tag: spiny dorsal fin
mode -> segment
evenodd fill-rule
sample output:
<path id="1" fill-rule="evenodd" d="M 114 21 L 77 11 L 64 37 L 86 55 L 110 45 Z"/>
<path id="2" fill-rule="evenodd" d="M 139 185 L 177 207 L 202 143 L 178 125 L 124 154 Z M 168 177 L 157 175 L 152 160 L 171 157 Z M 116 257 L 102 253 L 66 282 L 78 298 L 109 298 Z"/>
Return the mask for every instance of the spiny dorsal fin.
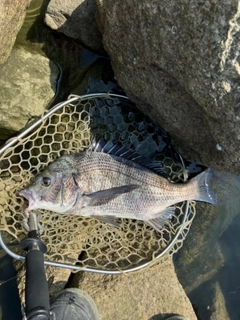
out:
<path id="1" fill-rule="evenodd" d="M 168 178 L 167 174 L 164 170 L 161 163 L 157 161 L 152 160 L 144 156 L 140 155 L 135 151 L 119 144 L 115 144 L 111 141 L 106 142 L 104 139 L 100 139 L 98 142 L 94 141 L 91 146 L 90 145 L 89 151 L 98 152 L 102 152 L 107 153 L 111 155 L 126 159 L 132 161 L 153 171 L 157 173 L 166 178 Z"/>

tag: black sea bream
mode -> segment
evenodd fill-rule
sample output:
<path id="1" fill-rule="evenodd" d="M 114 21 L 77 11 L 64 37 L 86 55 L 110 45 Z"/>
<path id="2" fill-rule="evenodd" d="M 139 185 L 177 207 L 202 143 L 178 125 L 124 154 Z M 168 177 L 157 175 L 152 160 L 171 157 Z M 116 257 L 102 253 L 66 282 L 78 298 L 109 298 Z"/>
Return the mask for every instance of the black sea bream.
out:
<path id="1" fill-rule="evenodd" d="M 92 217 L 113 224 L 117 224 L 117 218 L 127 218 L 145 221 L 157 230 L 160 231 L 165 222 L 172 217 L 175 209 L 174 204 L 187 200 L 195 200 L 207 202 L 214 204 L 215 200 L 209 189 L 209 181 L 211 174 L 211 169 L 203 172 L 186 183 L 176 184 L 170 182 L 152 170 L 132 160 L 126 159 L 122 157 L 102 152 L 92 151 L 85 151 L 78 154 L 62 156 L 50 164 L 43 172 L 38 175 L 30 186 L 18 192 L 28 200 L 29 204 L 26 210 L 45 209 L 55 212 L 65 214 L 79 215 L 87 217 Z"/>

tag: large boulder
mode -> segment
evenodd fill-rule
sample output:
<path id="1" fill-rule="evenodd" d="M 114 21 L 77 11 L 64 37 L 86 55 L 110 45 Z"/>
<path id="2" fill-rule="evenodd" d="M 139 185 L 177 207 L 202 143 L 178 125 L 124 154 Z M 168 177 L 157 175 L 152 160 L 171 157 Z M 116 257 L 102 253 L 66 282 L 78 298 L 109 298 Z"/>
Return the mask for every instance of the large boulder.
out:
<path id="1" fill-rule="evenodd" d="M 46 24 L 52 29 L 62 33 L 71 38 L 80 42 L 87 47 L 93 50 L 102 52 L 103 50 L 101 33 L 98 29 L 95 19 L 95 12 L 97 8 L 96 1 L 94 0 L 75 0 L 65 1 L 55 0 L 51 0 L 47 8 L 45 19 Z"/>
<path id="2" fill-rule="evenodd" d="M 224 263 L 224 252 L 222 247 L 219 243 L 219 240 L 223 233 L 228 229 L 232 222 L 239 212 L 240 202 L 239 194 L 240 182 L 239 178 L 233 175 L 214 172 L 211 188 L 216 196 L 217 202 L 216 206 L 200 202 L 196 203 L 196 214 L 187 237 L 184 242 L 183 248 L 178 251 L 174 257 L 175 265 L 179 280 L 188 294 L 204 282 L 214 277 Z"/>
<path id="3" fill-rule="evenodd" d="M 225 304 L 229 313 L 235 313 L 236 305 L 240 302 L 233 300 L 232 292 L 238 291 L 238 287 L 236 283 L 236 279 L 239 273 L 238 268 L 240 261 L 240 256 L 238 246 L 240 237 L 238 232 L 240 223 L 239 214 L 240 200 L 239 196 L 240 182 L 240 178 L 233 175 L 215 172 L 212 181 L 211 189 L 216 193 L 217 205 L 215 206 L 203 203 L 197 203 L 196 208 L 196 214 L 187 237 L 182 248 L 174 255 L 174 263 L 179 280 L 190 299 L 193 304 L 198 310 L 199 318 L 208 320 L 223 319 L 233 319 L 234 317 L 228 317 Z"/>
<path id="4" fill-rule="evenodd" d="M 239 75 L 239 54 L 240 50 L 239 29 L 240 4 L 236 1 L 183 1 L 179 2 L 166 0 L 161 1 L 141 0 L 129 0 L 118 2 L 111 0 L 98 0 L 98 24 L 102 33 L 104 46 L 111 58 L 113 68 L 116 78 L 127 94 L 140 108 L 171 134 L 173 143 L 178 152 L 187 158 L 222 171 L 228 171 L 240 174 L 240 151 L 238 147 L 240 139 L 240 113 L 239 92 L 240 88 Z"/>
<path id="5" fill-rule="evenodd" d="M 199 295 L 199 291 L 194 292 L 191 294 L 191 298 L 196 308 L 198 319 L 211 320 L 225 320 L 238 319 L 237 314 L 236 315 L 235 310 L 229 310 L 229 306 L 226 302 L 222 289 L 221 284 L 216 280 L 211 283 L 205 281 L 201 286 L 201 290 Z"/>
<path id="6" fill-rule="evenodd" d="M 180 314 L 192 320 L 197 320 L 192 307 L 182 287 L 178 281 L 171 258 L 167 254 L 165 258 L 159 262 L 159 263 L 136 272 L 118 275 L 109 275 L 79 272 L 72 277 L 72 285 L 76 286 L 85 291 L 93 298 L 98 308 L 101 319 L 107 320 L 118 319 L 124 320 L 149 319 L 160 313 L 164 314 L 169 313 Z"/>
<path id="7" fill-rule="evenodd" d="M 37 116 L 41 116 L 45 109 L 49 104 L 54 96 L 59 72 L 59 68 L 45 57 L 39 54 L 34 54 L 29 52 L 22 48 L 15 48 L 12 52 L 7 62 L 2 67 L 0 70 L 0 94 L 1 98 L 0 103 L 0 123 L 1 133 L 0 142 L 2 142 L 18 132 Z"/>
<path id="8" fill-rule="evenodd" d="M 23 23 L 27 8 L 30 3 L 30 0 L 5 0 L 0 2 L 0 18 L 1 16 L 0 23 L 0 66 L 6 61 L 10 54 L 18 33 Z"/>

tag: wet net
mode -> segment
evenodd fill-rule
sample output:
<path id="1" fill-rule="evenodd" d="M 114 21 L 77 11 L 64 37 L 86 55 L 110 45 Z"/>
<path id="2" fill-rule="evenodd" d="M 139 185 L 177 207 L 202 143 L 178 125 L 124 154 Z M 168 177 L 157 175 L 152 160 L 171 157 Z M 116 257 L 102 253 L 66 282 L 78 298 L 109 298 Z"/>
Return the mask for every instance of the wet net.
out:
<path id="1" fill-rule="evenodd" d="M 83 96 L 70 96 L 68 100 L 54 107 L 33 124 L 29 125 L 18 137 L 11 140 L 0 150 L 0 210 L 1 214 L 0 229 L 3 236 L 7 234 L 7 246 L 11 252 L 24 255 L 18 245 L 21 240 L 26 237 L 26 230 L 21 226 L 24 218 L 24 198 L 18 195 L 18 191 L 30 184 L 34 176 L 55 159 L 65 154 L 76 153 L 88 149 L 92 142 L 102 139 L 120 144 L 150 158 L 161 163 L 170 180 L 176 183 L 185 181 L 186 172 L 180 157 L 174 151 L 171 147 L 167 133 L 156 125 L 130 102 L 126 97 L 112 94 L 92 94 Z M 184 202 L 176 205 L 175 213 L 172 219 L 168 221 L 160 233 L 141 221 L 125 219 L 121 219 L 121 225 L 119 229 L 91 218 L 86 218 L 79 216 L 63 215 L 44 210 L 38 210 L 41 214 L 41 222 L 43 229 L 42 239 L 47 246 L 47 252 L 44 257 L 50 264 L 68 267 L 77 270 L 101 271 L 106 273 L 132 271 L 143 267 L 160 258 L 165 252 L 174 253 L 181 247 L 190 227 L 195 214 L 195 202 Z"/>

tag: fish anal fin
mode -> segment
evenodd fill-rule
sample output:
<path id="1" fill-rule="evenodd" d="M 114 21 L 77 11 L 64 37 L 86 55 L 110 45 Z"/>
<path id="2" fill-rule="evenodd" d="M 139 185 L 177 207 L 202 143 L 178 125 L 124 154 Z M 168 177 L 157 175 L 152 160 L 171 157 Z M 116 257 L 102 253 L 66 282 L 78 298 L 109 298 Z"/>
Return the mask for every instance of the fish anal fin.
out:
<path id="1" fill-rule="evenodd" d="M 117 228 L 120 228 L 120 221 L 121 223 L 120 219 L 113 216 L 106 216 L 108 215 L 104 216 L 92 215 L 91 217 L 100 221 L 108 224 Z"/>
<path id="2" fill-rule="evenodd" d="M 82 202 L 82 207 L 89 206 L 94 206 L 106 203 L 112 199 L 113 199 L 122 194 L 127 193 L 135 189 L 141 187 L 138 185 L 123 185 L 125 186 L 115 187 L 108 189 L 98 191 L 88 194 L 83 195 L 82 198 L 83 204 Z"/>
<path id="3" fill-rule="evenodd" d="M 167 221 L 171 219 L 175 211 L 175 207 L 173 206 L 169 207 L 168 207 L 164 210 L 158 213 L 155 218 L 145 221 L 145 222 L 156 230 L 156 231 L 161 232 L 164 225 Z"/>

